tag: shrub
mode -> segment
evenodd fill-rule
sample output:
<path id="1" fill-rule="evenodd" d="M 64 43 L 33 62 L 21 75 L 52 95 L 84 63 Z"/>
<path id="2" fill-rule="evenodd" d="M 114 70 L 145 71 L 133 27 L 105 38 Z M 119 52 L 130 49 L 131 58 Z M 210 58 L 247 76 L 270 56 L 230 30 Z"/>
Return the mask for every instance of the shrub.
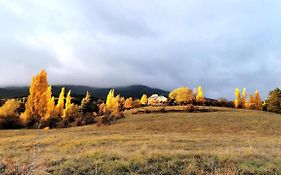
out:
<path id="1" fill-rule="evenodd" d="M 101 115 L 103 115 L 106 111 L 106 104 L 105 103 L 101 103 L 99 106 L 99 110 L 98 114 Z"/>
<path id="2" fill-rule="evenodd" d="M 71 126 L 72 123 L 75 122 L 75 119 L 81 116 L 78 115 L 82 115 L 79 112 L 79 107 L 78 105 L 70 104 L 64 111 L 64 116 L 63 114 L 62 120 L 60 126 L 61 127 L 67 127 Z"/>
<path id="3" fill-rule="evenodd" d="M 118 112 L 120 113 L 113 114 L 107 111 L 101 119 L 102 124 L 108 125 L 114 122 L 119 119 L 124 117 L 123 112 Z"/>
<path id="4" fill-rule="evenodd" d="M 12 99 L 7 101 L 6 101 L 4 105 L 1 107 L 0 108 L 0 129 L 14 129 L 22 127 L 19 117 L 19 115 L 18 111 L 20 107 L 20 102 L 16 100 Z"/>
<path id="5" fill-rule="evenodd" d="M 141 105 L 141 103 L 139 99 L 137 99 L 133 101 L 133 108 L 139 108 Z"/>
<path id="6" fill-rule="evenodd" d="M 19 116 L 13 115 L 12 116 L 8 116 L 4 118 L 2 117 L 0 117 L 0 129 L 17 129 L 23 127 L 22 124 L 19 119 Z"/>
<path id="7" fill-rule="evenodd" d="M 41 128 L 49 127 L 50 128 L 58 128 L 60 125 L 61 120 L 63 119 L 57 116 L 50 116 L 49 118 L 43 121 L 40 127 Z"/>
<path id="8" fill-rule="evenodd" d="M 71 104 L 67 109 L 65 112 L 65 116 L 61 119 L 60 124 L 57 126 L 65 128 L 67 127 L 80 126 L 82 125 L 91 124 L 95 122 L 94 117 L 91 113 L 86 113 L 82 115 L 79 111 L 79 106 L 77 105 Z"/>
<path id="9" fill-rule="evenodd" d="M 124 102 L 123 107 L 126 109 L 131 109 L 133 106 L 133 100 L 130 96 L 130 98 L 127 98 Z"/>
<path id="10" fill-rule="evenodd" d="M 0 106 L 0 116 L 3 117 L 11 116 L 12 115 L 16 115 L 17 113 L 17 111 L 20 107 L 20 102 L 14 99 L 10 99 L 12 100 L 7 100 L 1 108 Z"/>

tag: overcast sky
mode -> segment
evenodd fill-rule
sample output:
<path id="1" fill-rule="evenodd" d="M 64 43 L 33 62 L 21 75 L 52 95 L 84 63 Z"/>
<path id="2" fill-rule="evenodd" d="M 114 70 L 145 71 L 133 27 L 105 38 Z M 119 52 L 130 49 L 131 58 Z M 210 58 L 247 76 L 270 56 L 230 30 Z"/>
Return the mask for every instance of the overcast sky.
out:
<path id="1" fill-rule="evenodd" d="M 49 84 L 75 84 L 101 87 L 122 86 L 134 84 L 141 84 L 168 90 L 181 86 L 186 86 L 193 88 L 202 84 L 206 96 L 215 98 L 224 97 L 232 100 L 235 87 L 241 88 L 246 87 L 249 93 L 259 89 L 264 99 L 271 89 L 280 86 L 281 60 L 281 0 L 156 0 L 15 0 L 0 0 L 0 86 L 21 85 L 29 85 L 32 76 L 39 72 L 43 68 L 48 72 Z"/>

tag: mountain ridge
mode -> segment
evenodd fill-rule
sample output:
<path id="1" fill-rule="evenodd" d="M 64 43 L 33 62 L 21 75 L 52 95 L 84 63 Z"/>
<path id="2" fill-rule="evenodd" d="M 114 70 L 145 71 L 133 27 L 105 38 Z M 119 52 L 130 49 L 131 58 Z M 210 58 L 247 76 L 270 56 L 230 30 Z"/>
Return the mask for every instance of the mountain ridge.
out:
<path id="1" fill-rule="evenodd" d="M 88 90 L 93 97 L 98 98 L 105 99 L 110 89 L 115 89 L 115 93 L 116 95 L 120 94 L 121 96 L 128 97 L 139 98 L 144 94 L 151 95 L 155 93 L 160 95 L 164 95 L 167 96 L 169 92 L 168 91 L 157 88 L 153 88 L 148 86 L 135 84 L 135 85 L 124 86 L 109 88 L 111 87 L 97 87 L 78 85 L 53 85 L 52 88 L 53 95 L 57 97 L 58 96 L 60 92 L 62 87 L 65 87 L 67 91 L 70 90 L 72 91 L 72 96 L 84 96 Z M 6 87 L 1 87 L 0 90 L 0 97 L 3 98 L 11 98 L 24 97 L 28 96 L 29 92 L 29 87 L 27 86 L 8 86 Z"/>

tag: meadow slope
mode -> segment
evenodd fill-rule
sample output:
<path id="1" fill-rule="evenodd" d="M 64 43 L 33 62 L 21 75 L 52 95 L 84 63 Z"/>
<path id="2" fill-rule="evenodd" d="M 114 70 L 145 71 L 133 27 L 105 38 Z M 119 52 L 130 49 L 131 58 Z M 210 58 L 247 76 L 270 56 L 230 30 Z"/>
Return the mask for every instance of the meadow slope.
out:
<path id="1" fill-rule="evenodd" d="M 241 110 L 222 108 L 218 108 L 218 112 L 194 113 L 176 113 L 128 115 L 124 118 L 111 125 L 99 127 L 95 125 L 63 129 L 57 129 L 45 131 L 41 130 L 0 130 L 0 171 L 4 174 L 13 171 L 23 171 L 28 168 L 33 170 L 34 174 L 75 174 L 281 174 L 281 115 L 265 112 Z"/>

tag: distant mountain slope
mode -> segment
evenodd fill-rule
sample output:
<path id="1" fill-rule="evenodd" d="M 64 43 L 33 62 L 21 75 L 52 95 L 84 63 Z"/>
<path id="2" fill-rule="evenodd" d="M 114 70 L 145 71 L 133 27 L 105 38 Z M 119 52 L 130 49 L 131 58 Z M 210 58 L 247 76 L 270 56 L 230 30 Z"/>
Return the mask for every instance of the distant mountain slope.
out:
<path id="1" fill-rule="evenodd" d="M 72 92 L 72 96 L 84 96 L 87 90 L 88 91 L 89 91 L 93 97 L 104 99 L 105 99 L 108 92 L 111 88 L 99 88 L 87 86 L 69 85 L 58 85 L 60 86 L 54 85 L 56 86 L 52 86 L 52 89 L 53 95 L 58 96 L 61 89 L 61 87 L 66 87 L 66 90 L 71 90 Z M 168 91 L 163 90 L 155 88 L 151 88 L 146 86 L 140 85 L 131 85 L 133 86 L 119 87 L 115 87 L 115 95 L 120 94 L 121 96 L 128 97 L 140 98 L 143 94 L 151 95 L 155 93 L 166 96 L 168 95 Z M 0 88 L 0 97 L 3 98 L 8 98 L 23 97 L 28 95 L 29 88 L 27 87 L 6 87 L 4 88 Z"/>

